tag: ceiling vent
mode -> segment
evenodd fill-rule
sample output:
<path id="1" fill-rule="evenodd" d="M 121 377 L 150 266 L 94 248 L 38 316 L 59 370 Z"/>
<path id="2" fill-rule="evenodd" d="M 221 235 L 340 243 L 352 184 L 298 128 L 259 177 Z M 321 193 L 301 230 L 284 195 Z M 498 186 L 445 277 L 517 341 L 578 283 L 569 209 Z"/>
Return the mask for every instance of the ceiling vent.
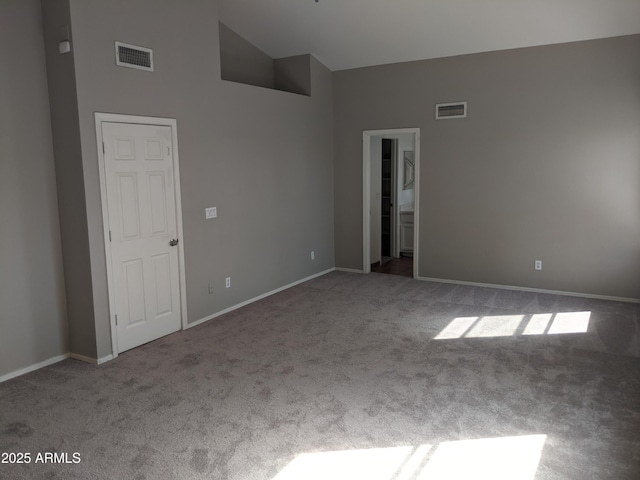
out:
<path id="1" fill-rule="evenodd" d="M 467 102 L 458 102 L 454 103 L 450 103 L 436 104 L 436 120 L 444 119 L 463 118 L 467 118 Z"/>
<path id="2" fill-rule="evenodd" d="M 149 71 L 153 71 L 153 52 L 151 49 L 134 45 L 127 44 L 115 41 L 116 65 L 131 68 L 139 69 Z"/>

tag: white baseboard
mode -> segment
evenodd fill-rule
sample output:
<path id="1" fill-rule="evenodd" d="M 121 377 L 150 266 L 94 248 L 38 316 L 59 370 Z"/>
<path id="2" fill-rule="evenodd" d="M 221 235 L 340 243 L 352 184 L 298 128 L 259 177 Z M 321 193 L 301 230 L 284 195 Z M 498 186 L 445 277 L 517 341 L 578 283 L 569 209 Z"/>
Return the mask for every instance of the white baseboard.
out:
<path id="1" fill-rule="evenodd" d="M 70 358 L 95 365 L 99 365 L 114 359 L 114 354 L 107 355 L 98 359 L 75 353 L 67 353 L 33 365 L 0 376 L 0 383 L 61 361 Z M 188 324 L 185 329 L 191 328 L 212 319 L 274 294 L 292 287 L 331 272 L 336 268 L 331 268 L 317 273 L 248 300 L 207 317 Z"/>
<path id="2" fill-rule="evenodd" d="M 109 354 L 109 355 L 102 357 L 97 360 L 97 364 L 100 365 L 107 362 L 112 360 L 115 358 L 113 354 Z"/>
<path id="3" fill-rule="evenodd" d="M 472 282 L 419 276 L 415 278 L 422 281 L 428 281 L 453 284 L 493 288 L 508 290 L 517 290 L 538 293 L 558 295 L 596 299 L 632 303 L 640 303 L 640 299 L 592 294 L 543 289 L 495 284 Z"/>
<path id="4" fill-rule="evenodd" d="M 335 270 L 338 271 L 352 273 L 356 273 L 363 274 L 364 272 L 363 270 L 353 269 L 340 267 L 336 267 Z"/>
<path id="5" fill-rule="evenodd" d="M 85 362 L 86 363 L 93 364 L 97 364 L 97 359 L 83 355 L 75 353 L 69 353 L 69 358 Z"/>
<path id="6" fill-rule="evenodd" d="M 292 287 L 334 271 L 337 268 L 331 268 L 312 275 L 273 290 L 232 306 L 206 317 L 190 323 L 188 323 L 184 329 L 189 329 L 213 319 L 240 308 Z"/>
<path id="7" fill-rule="evenodd" d="M 67 354 L 56 356 L 44 361 L 9 373 L 0 376 L 0 383 L 45 367 L 59 362 L 69 358 L 71 354 Z"/>
<path id="8" fill-rule="evenodd" d="M 113 359 L 114 357 L 112 354 L 99 358 L 98 359 L 78 354 L 74 353 L 69 353 L 69 358 L 71 358 L 91 364 L 98 365 L 102 364 Z"/>
<path id="9" fill-rule="evenodd" d="M 0 383 L 31 372 L 51 365 L 70 358 L 82 361 L 91 364 L 98 365 L 113 359 L 113 355 L 108 355 L 104 357 L 97 359 L 74 353 L 66 353 L 66 354 L 54 357 L 39 363 L 5 374 L 0 376 Z"/>

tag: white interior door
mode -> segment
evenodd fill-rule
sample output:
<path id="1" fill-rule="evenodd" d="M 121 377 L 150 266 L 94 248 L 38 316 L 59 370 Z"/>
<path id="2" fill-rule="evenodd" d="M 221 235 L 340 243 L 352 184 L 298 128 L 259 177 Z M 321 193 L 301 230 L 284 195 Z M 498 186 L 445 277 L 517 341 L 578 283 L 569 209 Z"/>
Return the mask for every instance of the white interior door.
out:
<path id="1" fill-rule="evenodd" d="M 177 227 L 171 127 L 165 126 L 102 122 L 102 129 L 109 229 L 113 291 L 116 320 L 118 351 L 122 352 L 180 329 L 181 325 Z"/>

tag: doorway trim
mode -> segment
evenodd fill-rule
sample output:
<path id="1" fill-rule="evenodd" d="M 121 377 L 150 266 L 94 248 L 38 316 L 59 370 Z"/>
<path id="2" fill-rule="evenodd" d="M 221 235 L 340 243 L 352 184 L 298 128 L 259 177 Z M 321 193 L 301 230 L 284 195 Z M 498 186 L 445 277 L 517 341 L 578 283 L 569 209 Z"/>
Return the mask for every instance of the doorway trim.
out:
<path id="1" fill-rule="evenodd" d="M 180 241 L 178 245 L 178 268 L 180 299 L 181 329 L 185 330 L 187 323 L 186 283 L 184 253 L 184 240 L 182 216 L 177 127 L 177 119 L 106 113 L 95 112 L 95 121 L 99 170 L 105 255 L 106 262 L 109 309 L 113 358 L 117 357 L 119 352 L 115 316 L 115 295 L 109 234 L 109 223 L 106 176 L 102 129 L 102 122 L 160 126 L 167 126 L 171 128 L 171 136 L 173 155 L 173 172 L 174 182 L 177 234 Z"/>
<path id="2" fill-rule="evenodd" d="M 367 274 L 371 272 L 371 266 L 370 262 L 371 254 L 370 247 L 371 235 L 370 231 L 371 189 L 371 150 L 370 146 L 372 137 L 377 136 L 405 134 L 414 134 L 415 147 L 414 160 L 414 238 L 413 265 L 413 278 L 418 279 L 418 266 L 419 246 L 418 242 L 419 234 L 419 204 L 420 166 L 420 128 L 401 128 L 399 129 L 367 130 L 363 131 L 363 273 Z"/>

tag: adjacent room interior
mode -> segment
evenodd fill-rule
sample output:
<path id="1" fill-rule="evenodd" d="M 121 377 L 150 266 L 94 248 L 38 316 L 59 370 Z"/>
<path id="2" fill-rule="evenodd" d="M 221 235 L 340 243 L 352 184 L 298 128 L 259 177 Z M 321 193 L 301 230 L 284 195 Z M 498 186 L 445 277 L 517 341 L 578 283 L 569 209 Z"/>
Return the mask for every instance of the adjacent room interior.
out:
<path id="1" fill-rule="evenodd" d="M 522 479 L 593 478 L 636 479 L 640 473 L 640 82 L 640 2 L 623 0 L 602 6 L 575 0 L 546 4 L 498 1 L 490 7 L 473 2 L 365 2 L 222 0 L 3 0 L 0 5 L 0 208 L 5 245 L 0 264 L 0 478 L 207 478 L 277 480 L 312 478 L 392 480 L 486 478 Z"/>

